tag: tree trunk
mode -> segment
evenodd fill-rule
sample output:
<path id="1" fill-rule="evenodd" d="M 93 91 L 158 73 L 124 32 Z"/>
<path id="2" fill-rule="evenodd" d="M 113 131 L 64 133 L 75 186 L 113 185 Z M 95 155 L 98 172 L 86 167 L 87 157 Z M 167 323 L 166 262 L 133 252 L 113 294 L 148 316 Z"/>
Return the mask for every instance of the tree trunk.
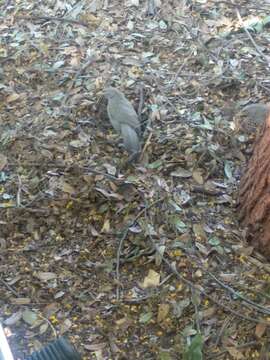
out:
<path id="1" fill-rule="evenodd" d="M 268 115 L 255 141 L 253 153 L 245 173 L 240 181 L 239 198 L 239 202 L 240 220 L 241 224 L 247 227 L 247 238 L 253 246 L 259 250 L 264 255 L 270 259 L 270 112 Z"/>

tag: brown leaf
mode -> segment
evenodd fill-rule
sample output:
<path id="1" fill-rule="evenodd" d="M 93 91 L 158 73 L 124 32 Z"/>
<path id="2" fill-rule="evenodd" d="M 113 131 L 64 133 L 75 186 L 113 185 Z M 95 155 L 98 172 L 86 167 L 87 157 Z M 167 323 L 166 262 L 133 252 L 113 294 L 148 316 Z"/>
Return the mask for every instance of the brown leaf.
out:
<path id="1" fill-rule="evenodd" d="M 8 96 L 7 97 L 5 100 L 7 103 L 10 103 L 15 101 L 20 98 L 20 94 L 16 93 L 12 93 L 14 94 L 11 94 Z"/>
<path id="2" fill-rule="evenodd" d="M 234 347 L 228 347 L 227 345 L 226 349 L 233 358 L 234 359 L 238 360 L 239 359 L 243 359 L 245 358 L 243 354 L 237 349 Z"/>
<path id="3" fill-rule="evenodd" d="M 5 319 L 4 323 L 5 325 L 10 326 L 14 325 L 19 321 L 20 321 L 22 317 L 22 313 L 23 312 L 19 311 L 15 313 L 14 313 L 9 317 L 6 319 Z"/>
<path id="4" fill-rule="evenodd" d="M 65 333 L 71 328 L 73 324 L 72 323 L 69 319 L 65 319 L 63 323 L 60 326 L 60 333 L 61 335 Z"/>
<path id="5" fill-rule="evenodd" d="M 57 276 L 55 273 L 51 272 L 38 272 L 34 274 L 38 279 L 42 281 L 47 281 L 52 280 L 58 277 Z"/>
<path id="6" fill-rule="evenodd" d="M 21 305 L 25 305 L 30 303 L 31 301 L 31 299 L 29 298 L 15 298 L 10 300 L 12 304 Z"/>
<path id="7" fill-rule="evenodd" d="M 257 338 L 261 338 L 264 334 L 267 327 L 265 324 L 259 323 L 256 325 L 255 334 Z"/>
<path id="8" fill-rule="evenodd" d="M 62 189 L 62 191 L 71 195 L 75 193 L 75 191 L 74 187 L 73 187 L 69 184 L 66 182 L 64 182 L 60 185 L 62 185 L 61 191 Z"/>
<path id="9" fill-rule="evenodd" d="M 43 316 L 47 318 L 48 318 L 53 315 L 55 315 L 58 311 L 60 307 L 60 305 L 58 303 L 54 302 L 55 303 L 51 303 L 46 306 L 43 310 Z"/>
<path id="10" fill-rule="evenodd" d="M 176 177 L 184 178 L 188 178 L 192 176 L 192 173 L 190 171 L 180 167 L 178 167 L 175 171 L 171 172 L 171 176 Z"/>
<path id="11" fill-rule="evenodd" d="M 160 304 L 158 308 L 158 311 L 157 320 L 159 323 L 167 319 L 170 309 L 170 305 L 165 303 L 166 304 Z"/>
<path id="12" fill-rule="evenodd" d="M 7 164 L 7 157 L 4 155 L 0 153 L 0 171 L 2 171 Z"/>
<path id="13" fill-rule="evenodd" d="M 193 231 L 197 239 L 204 240 L 204 241 L 207 240 L 207 236 L 203 226 L 202 224 L 194 224 L 193 227 Z"/>
<path id="14" fill-rule="evenodd" d="M 109 192 L 107 190 L 99 188 L 96 187 L 95 189 L 106 197 L 109 198 L 115 199 L 118 200 L 123 200 L 123 196 L 120 195 L 115 193 Z"/>

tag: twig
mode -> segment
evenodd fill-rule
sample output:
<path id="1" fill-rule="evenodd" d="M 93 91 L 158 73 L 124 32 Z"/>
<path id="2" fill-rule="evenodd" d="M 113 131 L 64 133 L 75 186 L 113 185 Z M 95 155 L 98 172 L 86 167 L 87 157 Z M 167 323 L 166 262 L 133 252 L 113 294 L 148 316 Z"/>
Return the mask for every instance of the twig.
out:
<path id="1" fill-rule="evenodd" d="M 212 196 L 219 196 L 224 195 L 224 192 L 220 191 L 221 190 L 210 189 L 206 189 L 202 186 L 198 186 L 194 185 L 196 186 L 191 186 L 191 189 L 190 189 L 192 192 L 199 193 Z"/>
<path id="2" fill-rule="evenodd" d="M 111 355 L 111 359 L 114 360 L 115 360 L 115 355 L 114 357 L 115 350 L 115 346 L 113 342 L 112 341 L 113 334 L 109 332 L 104 331 L 101 327 L 95 327 L 96 331 L 102 336 L 105 338 L 108 343 Z"/>
<path id="3" fill-rule="evenodd" d="M 16 16 L 17 19 L 30 20 L 36 20 L 53 21 L 57 21 L 67 23 L 69 23 L 86 27 L 88 28 L 89 26 L 85 23 L 77 20 L 69 19 L 61 17 L 43 16 Z"/>
<path id="4" fill-rule="evenodd" d="M 180 280 L 191 288 L 197 291 L 204 296 L 220 307 L 238 317 L 248 321 L 263 324 L 269 326 L 270 322 L 264 321 L 260 319 L 253 318 L 242 314 L 228 306 L 215 299 L 212 295 L 210 295 L 200 286 L 196 285 L 191 281 L 187 279 L 182 275 L 179 273 L 175 266 L 172 265 L 169 260 L 168 261 L 160 251 L 158 247 L 154 241 L 151 235 L 151 233 L 148 233 L 148 236 L 153 246 L 162 259 L 163 261 L 169 268 Z"/>
<path id="5" fill-rule="evenodd" d="M 156 15 L 157 11 L 157 8 L 154 0 L 148 0 L 147 3 L 147 9 L 146 13 L 148 16 L 152 16 Z"/>
<path id="6" fill-rule="evenodd" d="M 258 341 L 252 341 L 242 344 L 236 346 L 237 349 L 243 349 L 251 346 L 258 345 Z"/>
<path id="7" fill-rule="evenodd" d="M 235 3 L 234 5 L 231 1 L 220 0 L 216 0 L 218 1 L 209 1 L 209 3 L 212 3 L 216 5 L 225 4 L 229 6 L 231 6 L 235 7 Z M 254 10 L 269 11 L 269 8 L 265 7 L 258 6 L 254 6 L 254 4 L 248 4 L 248 10 Z M 245 5 L 237 4 L 237 6 L 241 8 L 241 7 L 247 9 L 247 5 Z"/>
<path id="8" fill-rule="evenodd" d="M 48 319 L 39 313 L 37 315 L 42 319 L 46 321 L 51 328 L 53 333 L 55 337 L 56 339 L 57 337 L 57 333 L 51 322 L 48 320 L 50 319 Z"/>
<path id="9" fill-rule="evenodd" d="M 32 213 L 39 213 L 43 214 L 50 213 L 50 209 L 46 209 L 32 208 L 27 207 L 27 205 L 25 206 L 19 206 L 19 207 L 16 205 L 12 205 L 10 206 L 0 207 L 1 210 L 16 209 L 16 210 L 25 211 Z"/>
<path id="10" fill-rule="evenodd" d="M 151 78 L 155 83 L 157 87 L 161 94 L 162 94 L 166 93 L 164 91 L 159 84 L 156 79 L 153 75 L 150 75 Z M 175 106 L 169 99 L 166 95 L 166 104 L 169 104 L 175 112 L 175 113 L 179 115 L 180 114 L 176 107 Z"/>
<path id="11" fill-rule="evenodd" d="M 77 72 L 68 90 L 70 91 L 74 86 L 77 80 L 83 73 L 87 68 L 89 66 L 96 60 L 96 56 L 93 54 L 86 62 Z"/>
<path id="12" fill-rule="evenodd" d="M 126 239 L 129 229 L 129 225 L 125 230 L 119 242 L 118 248 L 117 251 L 116 269 L 116 278 L 117 282 L 116 295 L 117 300 L 119 301 L 120 295 L 120 291 L 119 287 L 120 281 L 120 262 L 121 252 L 124 241 Z"/>
<path id="13" fill-rule="evenodd" d="M 236 345 L 235 348 L 240 350 L 248 347 L 254 346 L 259 344 L 259 342 L 257 341 L 251 341 L 244 344 L 238 345 Z M 210 355 L 208 355 L 207 359 L 210 360 L 210 359 L 214 359 L 220 357 L 228 352 L 227 350 L 223 350 L 225 351 L 221 351 L 221 352 Z"/>
<path id="14" fill-rule="evenodd" d="M 176 73 L 172 79 L 170 81 L 168 86 L 170 87 L 168 88 L 172 88 L 176 81 L 180 73 L 186 64 L 189 59 L 193 56 L 193 54 L 191 51 L 190 53 L 184 60 L 179 67 Z"/>
<path id="15" fill-rule="evenodd" d="M 122 302 L 126 304 L 138 304 L 149 299 L 150 298 L 154 297 L 156 295 L 154 294 L 150 294 L 139 298 L 133 299 L 122 299 Z"/>
<path id="16" fill-rule="evenodd" d="M 152 130 L 149 134 L 147 139 L 145 143 L 142 151 L 140 155 L 140 159 L 142 159 L 142 157 L 146 149 L 150 143 L 151 141 L 152 135 L 153 137 L 153 133 Z"/>
<path id="17" fill-rule="evenodd" d="M 6 282 L 0 277 L 0 281 L 13 295 L 19 298 L 20 297 L 18 293 Z"/>
<path id="18" fill-rule="evenodd" d="M 79 170 L 85 170 L 96 175 L 100 175 L 113 181 L 129 184 L 132 184 L 132 182 L 124 179 L 118 178 L 117 177 L 110 174 L 105 173 L 101 171 L 95 169 L 91 167 L 84 166 L 72 165 L 69 167 L 66 165 L 57 164 L 49 163 L 49 165 L 54 166 L 55 166 L 55 168 L 63 169 L 67 172 Z"/>
<path id="19" fill-rule="evenodd" d="M 78 78 L 81 76 L 88 66 L 90 66 L 96 59 L 96 57 L 94 53 L 86 62 L 86 63 L 82 65 L 82 67 L 78 70 L 71 83 L 68 87 L 68 91 L 69 93 L 73 88 Z M 63 100 L 63 104 L 66 104 L 68 99 L 70 96 L 70 94 L 68 93 L 67 94 Z"/>
<path id="20" fill-rule="evenodd" d="M 227 328 L 229 324 L 233 319 L 231 317 L 227 317 L 223 323 L 220 329 L 220 330 L 217 335 L 216 340 L 214 344 L 215 348 L 216 347 L 218 346 L 223 333 L 224 333 L 225 329 Z"/>
<path id="21" fill-rule="evenodd" d="M 89 167 L 84 167 L 82 168 L 94 174 L 104 176 L 104 177 L 114 181 L 130 184 L 133 183 L 124 179 L 118 178 L 112 175 L 104 173 L 104 172 L 97 170 L 94 169 Z"/>
<path id="22" fill-rule="evenodd" d="M 240 14 L 238 9 L 236 7 L 235 11 L 239 21 L 243 29 L 247 35 L 254 47 L 258 53 L 266 62 L 269 67 L 270 65 L 269 61 L 267 57 L 267 56 L 264 55 L 257 45 L 250 33 L 247 29 Z"/>
<path id="23" fill-rule="evenodd" d="M 16 60 L 12 57 L 16 54 L 17 54 L 18 51 L 16 50 L 12 52 L 10 52 L 12 53 L 8 55 L 8 56 L 1 59 L 0 58 L 0 63 L 3 64 L 8 61 L 10 60 L 14 60 L 14 61 Z"/>
<path id="24" fill-rule="evenodd" d="M 163 281 L 162 280 L 159 284 L 159 288 L 160 287 L 165 283 L 173 276 L 174 276 L 174 274 L 170 274 L 164 278 Z"/>
<path id="25" fill-rule="evenodd" d="M 22 183 L 21 178 L 18 174 L 18 188 L 16 198 L 16 203 L 17 207 L 21 207 L 21 199 Z"/>
<path id="26" fill-rule="evenodd" d="M 160 253 L 158 248 L 154 241 L 152 240 L 150 234 L 149 237 L 152 243 L 156 250 L 162 258 L 165 263 L 174 274 L 182 281 L 190 287 L 191 287 L 203 295 L 217 305 L 232 314 L 238 317 L 248 321 L 263 324 L 269 326 L 270 322 L 264 321 L 260 319 L 252 318 L 248 316 L 246 316 L 240 313 L 228 306 L 220 302 L 210 295 L 202 288 L 196 285 L 182 276 L 170 262 Z"/>
<path id="27" fill-rule="evenodd" d="M 80 69 L 79 69 L 71 82 L 71 83 L 68 87 L 68 91 L 66 95 L 63 100 L 63 107 L 66 103 L 67 105 L 68 98 L 70 97 L 70 93 L 69 93 L 74 87 L 77 80 L 83 73 L 87 68 L 89 66 L 96 60 L 96 56 L 94 55 L 92 55 Z"/>
<path id="28" fill-rule="evenodd" d="M 250 305 L 258 311 L 264 314 L 270 315 L 270 310 L 263 306 L 254 302 L 251 300 L 245 297 L 240 293 L 236 291 L 232 288 L 229 286 L 225 284 L 220 280 L 213 274 L 211 272 L 207 271 L 207 272 L 210 276 L 215 281 L 225 289 L 232 293 L 235 296 L 241 299 L 245 302 Z M 205 270 L 204 268 L 203 270 Z"/>
<path id="29" fill-rule="evenodd" d="M 251 290 L 250 285 L 241 284 L 240 286 L 245 290 L 251 291 L 252 289 L 252 293 L 257 295 L 257 296 L 259 295 L 260 297 L 264 297 L 265 299 L 270 300 L 270 295 L 269 295 L 262 291 L 260 291 L 254 288 L 252 288 Z"/>
<path id="30" fill-rule="evenodd" d="M 144 101 L 144 91 L 143 93 L 144 87 L 142 83 L 141 82 L 139 89 L 139 94 L 140 98 L 139 102 L 138 111 L 137 111 L 140 123 L 142 121 L 141 117 Z"/>
<path id="31" fill-rule="evenodd" d="M 189 289 L 191 290 L 192 296 L 192 302 L 194 306 L 195 311 L 195 315 L 196 327 L 198 333 L 202 332 L 200 330 L 201 327 L 200 324 L 200 318 L 198 309 L 197 298 L 196 300 L 197 296 L 197 293 L 194 288 Z"/>
<path id="32" fill-rule="evenodd" d="M 124 241 L 128 235 L 129 229 L 143 214 L 146 210 L 148 210 L 154 206 L 158 203 L 164 200 L 165 197 L 162 198 L 157 200 L 148 206 L 143 208 L 136 216 L 132 221 L 126 228 L 120 240 L 117 251 L 116 268 L 116 284 L 117 282 L 116 297 L 118 301 L 120 297 L 119 287 L 120 281 L 120 261 L 121 253 Z"/>

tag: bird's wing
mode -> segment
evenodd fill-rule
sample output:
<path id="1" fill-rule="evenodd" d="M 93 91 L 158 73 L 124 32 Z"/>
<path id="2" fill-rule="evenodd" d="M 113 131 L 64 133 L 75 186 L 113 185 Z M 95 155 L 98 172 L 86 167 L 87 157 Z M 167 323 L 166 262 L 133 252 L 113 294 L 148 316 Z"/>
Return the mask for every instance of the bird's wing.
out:
<path id="1" fill-rule="evenodd" d="M 121 126 L 119 120 L 119 118 L 117 114 L 117 107 L 116 109 L 110 101 L 108 102 L 107 111 L 111 124 L 115 130 L 116 132 L 120 133 L 121 131 Z"/>
<path id="2" fill-rule="evenodd" d="M 125 99 L 124 100 L 126 101 L 121 101 L 119 104 L 119 121 L 124 124 L 126 124 L 130 126 L 135 129 L 139 134 L 140 130 L 140 123 L 138 119 L 138 116 L 136 112 L 130 102 Z"/>

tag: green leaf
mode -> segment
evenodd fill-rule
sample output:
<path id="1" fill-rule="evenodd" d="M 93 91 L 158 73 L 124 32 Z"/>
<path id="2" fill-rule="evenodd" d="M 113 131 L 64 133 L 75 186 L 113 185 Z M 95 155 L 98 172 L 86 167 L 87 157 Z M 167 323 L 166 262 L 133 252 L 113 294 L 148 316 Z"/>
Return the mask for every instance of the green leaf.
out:
<path id="1" fill-rule="evenodd" d="M 225 161 L 224 171 L 226 176 L 229 180 L 232 180 L 233 178 L 232 171 L 230 163 L 231 162 Z"/>
<path id="2" fill-rule="evenodd" d="M 37 321 L 38 317 L 36 313 L 27 309 L 28 310 L 26 310 L 22 313 L 22 317 L 24 321 L 28 324 L 32 326 L 36 321 Z"/>
<path id="3" fill-rule="evenodd" d="M 158 360 L 172 360 L 172 358 L 168 351 L 161 351 L 158 355 Z"/>
<path id="4" fill-rule="evenodd" d="M 263 28 L 263 23 L 262 22 L 258 22 L 255 26 L 254 24 L 254 28 L 257 33 L 258 33 L 262 32 L 264 27 Z"/>
<path id="5" fill-rule="evenodd" d="M 61 60 L 56 62 L 55 62 L 52 67 L 53 70 L 56 70 L 63 66 L 65 63 L 65 61 Z"/>
<path id="6" fill-rule="evenodd" d="M 151 312 L 147 312 L 149 313 L 144 313 L 140 315 L 139 322 L 142 323 L 146 324 L 147 323 L 152 319 L 153 313 Z"/>
<path id="7" fill-rule="evenodd" d="M 210 245 L 215 246 L 220 245 L 220 240 L 216 237 L 211 237 L 208 242 L 209 242 Z"/>
<path id="8" fill-rule="evenodd" d="M 168 201 L 171 206 L 173 207 L 176 212 L 181 212 L 183 211 L 181 207 L 174 201 L 172 200 L 170 200 Z"/>
<path id="9" fill-rule="evenodd" d="M 204 124 L 199 125 L 198 127 L 202 128 L 203 129 L 209 130 L 213 130 L 213 126 L 205 117 L 204 119 Z"/>
<path id="10" fill-rule="evenodd" d="M 151 169 L 155 169 L 161 167 L 163 165 L 163 161 L 159 159 L 159 160 L 156 161 L 150 164 L 148 164 L 147 168 Z"/>
<path id="11" fill-rule="evenodd" d="M 203 358 L 202 352 L 203 344 L 203 339 L 201 335 L 200 334 L 196 334 L 198 335 L 194 336 L 190 344 L 185 350 L 183 360 L 202 360 Z"/>
<path id="12" fill-rule="evenodd" d="M 176 216 L 172 216 L 170 220 L 172 225 L 176 228 L 175 229 L 181 233 L 185 232 L 187 228 L 187 225 Z"/>
<path id="13" fill-rule="evenodd" d="M 263 20 L 264 21 L 262 21 L 264 26 L 266 26 L 270 24 L 270 16 L 266 16 Z"/>
<path id="14" fill-rule="evenodd" d="M 219 245 L 214 247 L 218 254 L 223 255 L 224 255 L 225 252 L 223 247 Z"/>

